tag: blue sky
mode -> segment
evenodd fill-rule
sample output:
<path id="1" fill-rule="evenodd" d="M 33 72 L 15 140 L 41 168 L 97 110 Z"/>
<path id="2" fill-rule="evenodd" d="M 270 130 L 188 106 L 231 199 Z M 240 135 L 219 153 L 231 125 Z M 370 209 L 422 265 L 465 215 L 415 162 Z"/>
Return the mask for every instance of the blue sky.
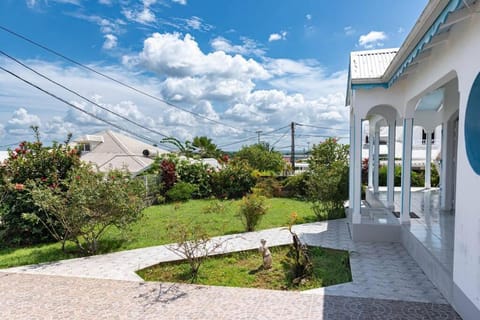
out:
<path id="1" fill-rule="evenodd" d="M 255 142 L 257 129 L 266 133 L 286 126 L 292 121 L 308 125 L 297 128 L 299 150 L 320 141 L 323 135 L 347 136 L 348 114 L 344 105 L 349 51 L 399 47 L 426 4 L 426 0 L 397 1 L 359 0 L 321 1 L 263 0 L 4 0 L 0 3 L 0 25 L 12 30 L 129 85 L 191 112 L 185 112 L 135 92 L 81 68 L 5 32 L 0 29 L 0 49 L 45 75 L 59 82 L 98 104 L 146 127 L 181 140 L 191 139 L 197 135 L 207 135 L 226 149 L 237 149 L 243 143 L 231 144 L 245 139 L 244 144 Z M 69 131 L 77 136 L 102 130 L 109 126 L 30 87 L 0 70 L 0 151 L 7 145 L 31 138 L 29 126 L 38 124 L 46 141 L 63 140 Z M 163 137 L 132 124 L 50 83 L 0 55 L 0 65 L 68 101 L 79 108 L 157 142 Z M 261 137 L 281 150 L 288 147 L 288 127 Z"/>

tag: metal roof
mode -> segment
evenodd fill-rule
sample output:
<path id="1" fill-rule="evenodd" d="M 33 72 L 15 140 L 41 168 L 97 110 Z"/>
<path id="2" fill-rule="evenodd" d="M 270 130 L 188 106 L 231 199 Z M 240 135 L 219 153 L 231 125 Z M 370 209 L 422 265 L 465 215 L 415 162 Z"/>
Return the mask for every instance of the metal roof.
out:
<path id="1" fill-rule="evenodd" d="M 351 52 L 350 57 L 350 74 L 351 80 L 372 79 L 377 79 L 382 77 L 388 67 L 395 56 L 399 49 L 397 48 L 393 48 L 391 49 L 386 49 L 363 51 L 359 51 Z"/>

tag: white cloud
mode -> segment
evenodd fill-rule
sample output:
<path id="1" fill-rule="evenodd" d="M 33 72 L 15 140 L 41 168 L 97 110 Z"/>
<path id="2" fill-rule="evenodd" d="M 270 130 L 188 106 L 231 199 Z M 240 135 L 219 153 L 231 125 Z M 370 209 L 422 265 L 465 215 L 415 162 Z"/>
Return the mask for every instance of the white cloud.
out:
<path id="1" fill-rule="evenodd" d="M 225 78 L 248 79 L 252 78 L 261 79 L 265 79 L 270 76 L 265 69 L 258 63 L 252 59 L 246 59 L 239 55 L 231 56 L 222 51 L 216 51 L 211 53 L 205 54 L 201 51 L 197 43 L 191 35 L 187 34 L 182 38 L 180 34 L 176 33 L 172 34 L 168 33 L 163 34 L 155 33 L 144 41 L 144 47 L 142 51 L 139 55 L 140 59 L 147 68 L 160 74 L 177 77 L 200 76 L 207 76 Z"/>
<path id="2" fill-rule="evenodd" d="M 405 29 L 403 27 L 399 27 L 397 31 L 397 33 L 401 34 L 405 32 Z"/>
<path id="3" fill-rule="evenodd" d="M 117 45 L 117 40 L 118 40 L 116 36 L 112 34 L 107 34 L 103 37 L 105 37 L 105 41 L 103 45 L 103 49 L 108 50 L 115 48 Z"/>
<path id="4" fill-rule="evenodd" d="M 99 3 L 105 5 L 110 5 L 112 4 L 112 0 L 99 0 Z"/>
<path id="5" fill-rule="evenodd" d="M 259 46 L 259 44 L 253 40 L 245 37 L 241 37 L 242 45 L 233 45 L 230 41 L 223 37 L 220 36 L 215 38 L 211 41 L 211 45 L 214 50 L 219 51 L 223 51 L 227 53 L 237 53 L 243 55 L 253 55 L 262 56 L 265 54 L 265 50 Z"/>
<path id="6" fill-rule="evenodd" d="M 30 126 L 41 126 L 41 121 L 39 117 L 35 115 L 29 114 L 25 108 L 20 108 L 15 111 L 10 119 L 7 123 L 5 129 L 9 135 L 24 135 L 31 132 Z"/>
<path id="7" fill-rule="evenodd" d="M 344 26 L 344 31 L 345 35 L 349 36 L 355 34 L 356 32 L 356 30 L 351 26 L 346 26 L 345 28 Z"/>
<path id="8" fill-rule="evenodd" d="M 36 6 L 37 2 L 37 0 L 26 0 L 26 3 L 29 8 L 32 8 Z"/>
<path id="9" fill-rule="evenodd" d="M 172 0 L 172 2 L 177 3 L 181 5 L 185 5 L 187 4 L 187 0 Z"/>
<path id="10" fill-rule="evenodd" d="M 81 0 L 49 0 L 51 1 L 59 3 L 70 4 L 79 6 L 80 4 L 81 6 Z M 26 0 L 26 3 L 29 8 L 33 8 L 38 7 L 41 3 L 42 1 L 36 0 Z M 48 0 L 43 0 L 44 4 L 48 4 Z"/>
<path id="11" fill-rule="evenodd" d="M 311 20 L 312 19 L 312 15 L 310 14 L 306 14 L 305 18 L 308 20 Z"/>
<path id="12" fill-rule="evenodd" d="M 309 65 L 309 61 L 297 61 L 289 59 L 275 59 L 265 58 L 265 61 L 264 65 L 270 74 L 277 76 L 282 76 L 288 74 L 308 74 L 312 72 L 312 66 Z"/>
<path id="13" fill-rule="evenodd" d="M 387 39 L 388 38 L 386 34 L 382 31 L 371 31 L 367 34 L 361 35 L 358 42 L 360 46 L 366 49 L 370 49 L 383 46 L 383 41 Z"/>
<path id="14" fill-rule="evenodd" d="M 286 40 L 287 32 L 285 31 L 281 31 L 283 32 L 270 34 L 268 41 L 270 42 L 275 41 L 282 40 Z"/>
<path id="15" fill-rule="evenodd" d="M 119 35 L 124 33 L 125 31 L 124 29 L 125 21 L 118 19 L 112 20 L 95 15 L 87 15 L 80 13 L 68 13 L 73 17 L 91 22 L 97 24 L 100 28 L 100 32 L 105 35 L 108 34 Z"/>
<path id="16" fill-rule="evenodd" d="M 156 4 L 157 0 L 143 0 L 142 5 L 131 8 L 123 8 L 122 13 L 128 20 L 137 22 L 138 23 L 148 25 L 156 22 L 156 16 L 151 7 L 152 5 Z"/>
<path id="17" fill-rule="evenodd" d="M 153 22 L 155 22 L 156 18 L 155 14 L 147 7 L 144 7 L 144 8 L 140 10 L 124 9 L 122 12 L 127 19 L 133 21 L 137 22 L 141 24 L 149 24 Z"/>

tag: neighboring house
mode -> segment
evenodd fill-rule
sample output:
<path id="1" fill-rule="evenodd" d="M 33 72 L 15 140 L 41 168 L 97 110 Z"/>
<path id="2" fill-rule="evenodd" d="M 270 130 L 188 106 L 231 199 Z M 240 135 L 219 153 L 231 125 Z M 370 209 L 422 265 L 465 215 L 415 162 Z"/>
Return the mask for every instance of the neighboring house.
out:
<path id="1" fill-rule="evenodd" d="M 466 0 L 430 0 L 400 48 L 355 52 L 351 52 L 346 104 L 350 107 L 350 177 L 349 206 L 350 230 L 355 241 L 393 241 L 400 242 L 451 304 L 464 319 L 480 319 L 480 213 L 478 204 L 480 175 L 480 1 Z M 419 194 L 411 190 L 412 150 L 415 145 L 415 127 L 422 127 L 425 132 L 425 151 L 426 189 Z M 430 163 L 432 159 L 432 132 L 441 136 L 440 190 L 430 191 Z M 362 202 L 361 172 L 365 122 L 369 123 L 370 151 L 369 186 L 366 191 L 367 203 Z M 378 170 L 382 129 L 386 131 L 386 152 L 388 167 L 387 189 L 384 199 L 378 185 Z M 401 128 L 402 187 L 400 192 L 395 193 L 393 169 L 398 146 L 396 142 L 397 128 Z M 415 199 L 422 201 L 414 211 L 430 212 L 419 219 L 411 219 L 412 205 Z M 391 210 L 399 210 L 399 218 L 393 218 Z"/>
<path id="2" fill-rule="evenodd" d="M 414 126 L 412 140 L 412 168 L 417 169 L 424 169 L 425 165 L 427 144 L 426 131 L 420 126 Z M 441 126 L 437 126 L 431 134 L 431 162 L 438 162 L 441 158 Z M 370 141 L 374 142 L 375 136 L 374 131 L 370 136 L 369 123 L 365 122 L 362 131 L 362 138 L 363 144 L 362 155 L 362 159 L 368 158 L 374 152 L 369 149 L 374 147 L 374 143 L 370 143 Z M 386 165 L 387 163 L 385 159 L 388 153 L 388 127 L 379 126 L 379 147 L 380 165 Z M 395 158 L 397 159 L 396 164 L 401 165 L 402 150 L 403 136 L 402 127 L 396 127 L 395 140 Z"/>
<path id="3" fill-rule="evenodd" d="M 2 165 L 5 160 L 8 159 L 9 155 L 8 151 L 0 151 L 0 165 Z"/>
<path id="4" fill-rule="evenodd" d="M 133 175 L 137 175 L 149 168 L 154 161 L 155 157 L 169 152 L 168 151 L 148 144 L 122 134 L 108 130 L 89 135 L 86 135 L 78 138 L 73 141 L 73 145 L 81 150 L 81 160 L 92 164 L 98 170 L 104 172 L 114 169 L 126 169 Z"/>

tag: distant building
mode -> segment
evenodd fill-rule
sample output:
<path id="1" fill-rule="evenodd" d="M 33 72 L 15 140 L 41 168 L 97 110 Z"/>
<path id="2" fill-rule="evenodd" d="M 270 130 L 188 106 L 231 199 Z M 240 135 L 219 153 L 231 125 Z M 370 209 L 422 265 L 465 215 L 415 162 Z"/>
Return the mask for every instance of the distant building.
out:
<path id="1" fill-rule="evenodd" d="M 75 139 L 73 143 L 81 152 L 81 158 L 84 162 L 91 163 L 98 171 L 105 172 L 114 169 L 126 169 L 133 175 L 137 175 L 149 168 L 154 161 L 155 157 L 169 152 L 168 151 L 148 144 L 122 134 L 108 130 L 89 135 L 86 135 Z"/>

